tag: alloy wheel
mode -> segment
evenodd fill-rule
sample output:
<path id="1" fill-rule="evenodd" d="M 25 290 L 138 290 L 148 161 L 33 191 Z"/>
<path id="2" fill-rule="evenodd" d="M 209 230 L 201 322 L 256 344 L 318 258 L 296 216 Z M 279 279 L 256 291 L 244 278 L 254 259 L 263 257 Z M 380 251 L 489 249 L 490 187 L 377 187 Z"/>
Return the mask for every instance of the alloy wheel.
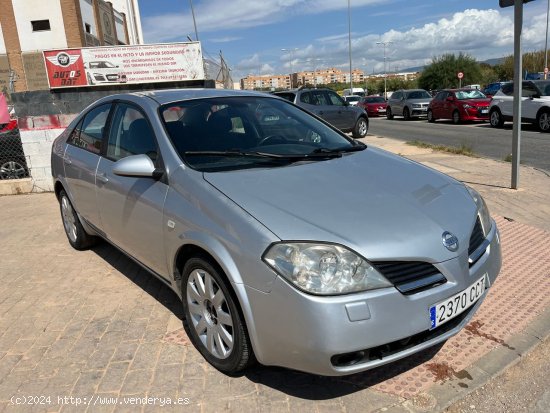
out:
<path id="1" fill-rule="evenodd" d="M 546 132 L 550 131 L 550 112 L 544 112 L 539 115 L 538 125 L 540 130 L 544 132 Z"/>
<path id="2" fill-rule="evenodd" d="M 25 167 L 17 161 L 8 161 L 0 165 L 0 179 L 19 179 L 24 177 L 26 173 Z"/>
<path id="3" fill-rule="evenodd" d="M 212 276 L 206 271 L 202 269 L 195 269 L 190 273 L 187 283 L 187 291 L 186 298 L 192 325 L 201 342 L 211 355 L 219 359 L 225 359 L 229 357 L 233 349 L 234 344 L 233 321 L 230 309 L 226 298 L 223 291 Z"/>
<path id="4" fill-rule="evenodd" d="M 61 207 L 63 223 L 66 233 L 70 240 L 75 243 L 77 239 L 77 228 L 75 214 L 71 204 L 67 197 L 63 196 L 61 200 Z"/>

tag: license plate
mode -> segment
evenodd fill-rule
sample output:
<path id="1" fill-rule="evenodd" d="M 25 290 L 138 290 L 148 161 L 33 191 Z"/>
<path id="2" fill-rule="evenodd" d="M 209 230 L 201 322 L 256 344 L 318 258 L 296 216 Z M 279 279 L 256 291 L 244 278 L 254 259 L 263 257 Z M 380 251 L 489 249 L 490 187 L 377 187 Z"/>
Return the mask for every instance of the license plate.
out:
<path id="1" fill-rule="evenodd" d="M 482 109 L 481 112 L 483 114 L 487 114 L 488 112 L 488 110 L 486 109 Z"/>
<path id="2" fill-rule="evenodd" d="M 474 304 L 481 296 L 484 293 L 486 284 L 486 274 L 469 287 L 455 295 L 430 307 L 431 330 L 449 321 L 463 312 Z"/>

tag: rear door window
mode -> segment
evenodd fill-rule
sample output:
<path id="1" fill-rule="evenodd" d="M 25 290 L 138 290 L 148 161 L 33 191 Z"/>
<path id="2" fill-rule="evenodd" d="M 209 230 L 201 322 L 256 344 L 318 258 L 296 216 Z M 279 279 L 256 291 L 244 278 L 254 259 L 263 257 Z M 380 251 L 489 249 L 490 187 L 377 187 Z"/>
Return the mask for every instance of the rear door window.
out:
<path id="1" fill-rule="evenodd" d="M 68 138 L 67 143 L 96 154 L 100 154 L 104 131 L 107 123 L 109 113 L 111 108 L 111 103 L 96 107 L 86 114 L 82 122 L 80 122 Z"/>

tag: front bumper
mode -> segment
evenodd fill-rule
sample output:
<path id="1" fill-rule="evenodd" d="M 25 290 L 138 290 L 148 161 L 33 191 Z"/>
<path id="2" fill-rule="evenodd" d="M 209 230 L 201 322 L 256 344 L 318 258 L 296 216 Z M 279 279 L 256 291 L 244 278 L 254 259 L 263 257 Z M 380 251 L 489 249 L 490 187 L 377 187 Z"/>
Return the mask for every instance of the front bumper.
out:
<path id="1" fill-rule="evenodd" d="M 447 277 L 447 283 L 412 295 L 402 295 L 394 287 L 343 296 L 322 297 L 306 294 L 296 289 L 279 277 L 268 294 L 247 287 L 246 292 L 250 307 L 248 325 L 251 330 L 256 357 L 262 364 L 280 366 L 321 375 L 336 376 L 350 374 L 370 369 L 405 357 L 444 341 L 456 334 L 468 323 L 482 303 L 501 268 L 501 252 L 498 231 L 493 221 L 493 228 L 488 237 L 490 245 L 482 256 L 473 266 L 469 267 L 467 252 L 454 259 L 434 265 Z M 487 274 L 487 289 L 480 299 L 463 314 L 435 329 L 430 331 L 429 307 L 465 289 L 484 274 Z M 348 360 L 345 355 L 359 353 L 366 357 L 349 357 L 350 363 L 340 363 L 339 360 Z"/>

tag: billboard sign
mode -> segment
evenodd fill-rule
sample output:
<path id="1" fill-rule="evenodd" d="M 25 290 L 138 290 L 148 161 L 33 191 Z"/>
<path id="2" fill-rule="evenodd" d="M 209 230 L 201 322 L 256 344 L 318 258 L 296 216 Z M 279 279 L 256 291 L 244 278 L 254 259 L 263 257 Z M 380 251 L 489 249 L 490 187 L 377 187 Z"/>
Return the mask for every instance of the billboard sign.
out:
<path id="1" fill-rule="evenodd" d="M 108 85 L 168 82 L 192 80 L 201 80 L 205 78 L 200 42 L 155 44 L 128 46 L 99 47 L 75 49 L 49 50 L 43 52 L 50 88 L 77 87 Z"/>

